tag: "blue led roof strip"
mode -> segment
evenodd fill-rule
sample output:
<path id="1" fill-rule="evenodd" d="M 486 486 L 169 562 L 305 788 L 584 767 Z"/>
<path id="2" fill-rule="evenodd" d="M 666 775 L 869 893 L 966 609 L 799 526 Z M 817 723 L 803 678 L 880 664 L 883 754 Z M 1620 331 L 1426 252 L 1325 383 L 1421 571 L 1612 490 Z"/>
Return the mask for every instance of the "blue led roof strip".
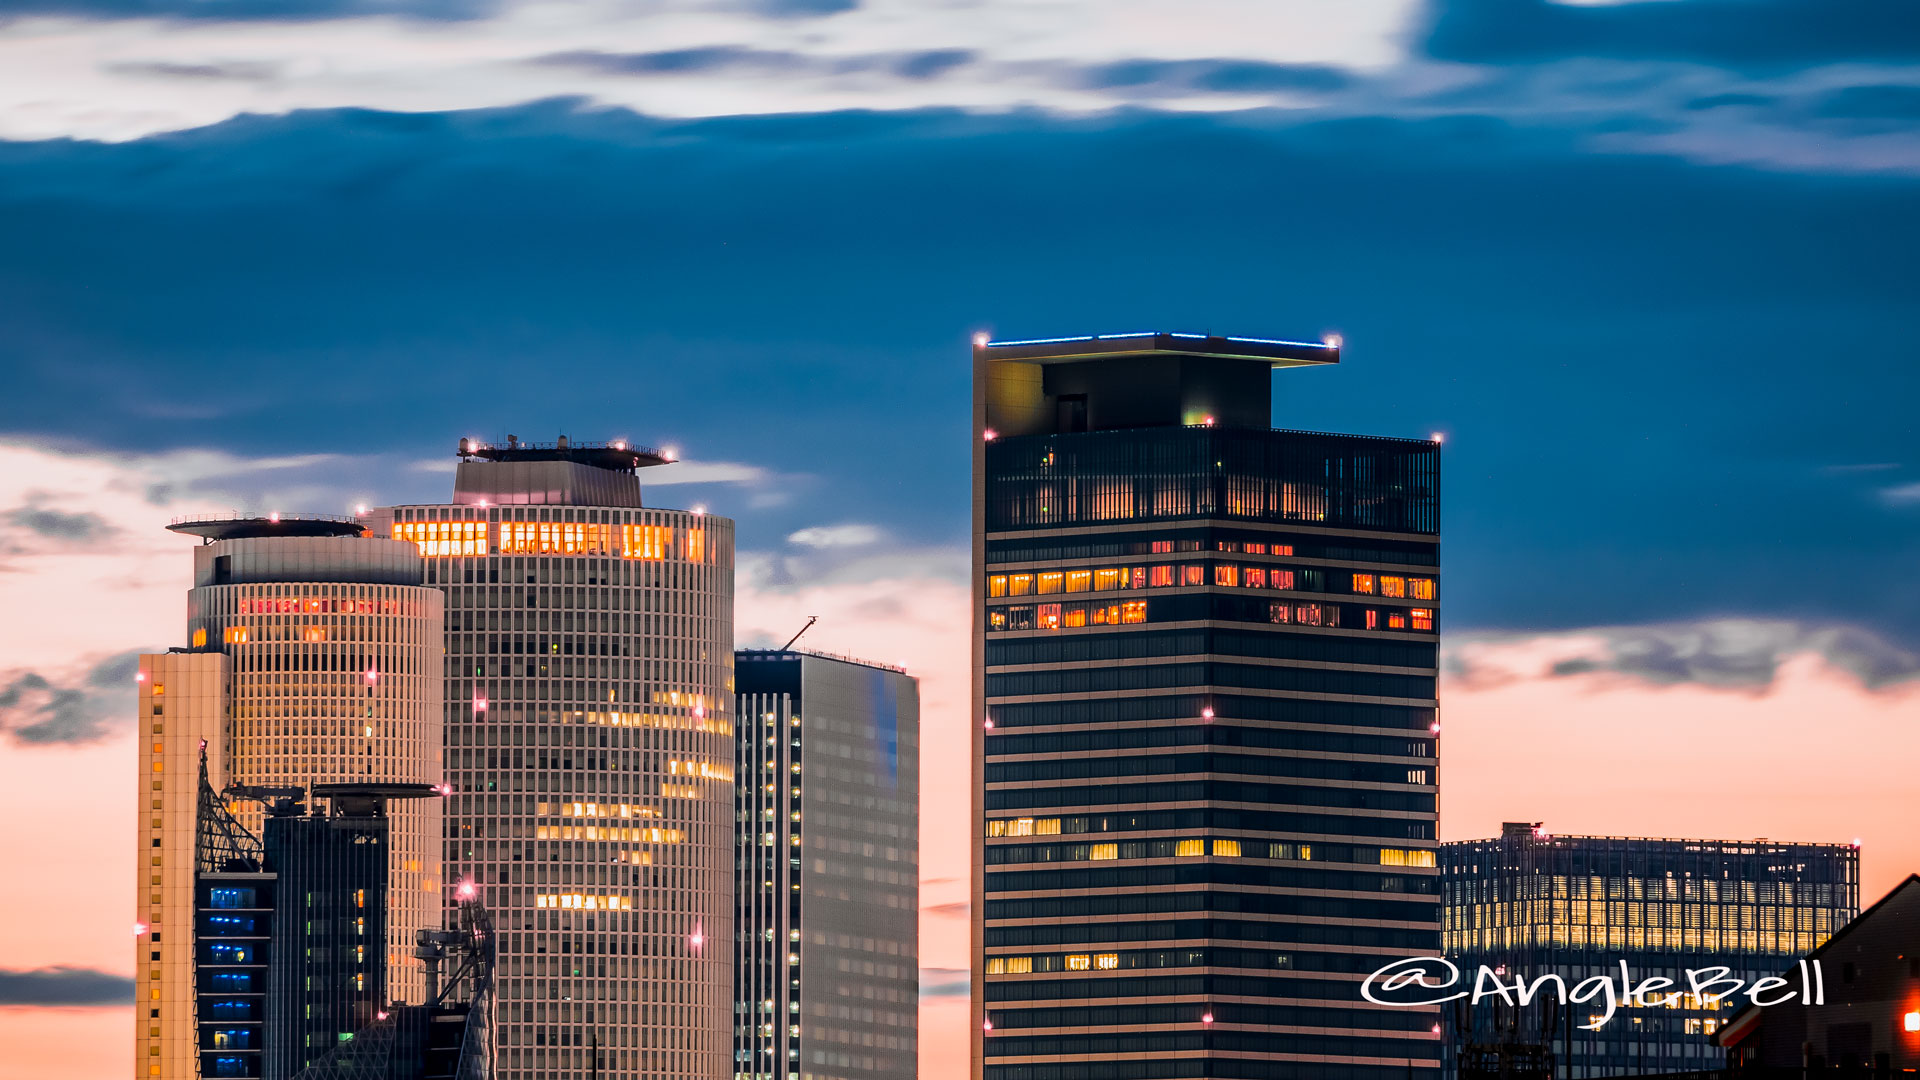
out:
<path id="1" fill-rule="evenodd" d="M 1337 347 L 1325 342 L 1305 342 L 1270 339 L 1263 339 L 1240 337 L 1228 337 L 1224 340 L 1247 343 L 1267 344 L 1308 348 L 1332 349 Z"/>
<path id="2" fill-rule="evenodd" d="M 987 347 L 1018 346 L 1061 343 L 1096 340 L 1091 334 L 1083 336 L 1041 339 L 991 341 L 987 343 Z"/>
<path id="3" fill-rule="evenodd" d="M 1132 333 L 1089 335 L 1057 338 L 989 341 L 985 347 L 1011 347 L 1091 341 L 1157 337 L 1161 336 L 1197 340 L 1210 340 L 1212 335 L 1172 332 L 1138 332 Z M 1226 337 L 1221 340 L 1235 342 L 1333 350 L 1339 347 L 1327 342 L 1310 342 L 1244 337 Z"/>

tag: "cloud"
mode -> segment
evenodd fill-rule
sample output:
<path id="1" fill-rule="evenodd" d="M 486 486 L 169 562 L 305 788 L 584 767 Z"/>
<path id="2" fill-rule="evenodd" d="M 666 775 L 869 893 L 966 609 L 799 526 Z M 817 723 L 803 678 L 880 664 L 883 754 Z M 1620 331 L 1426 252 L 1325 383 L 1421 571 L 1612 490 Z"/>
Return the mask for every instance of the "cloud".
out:
<path id="1" fill-rule="evenodd" d="M 1693 62 L 1742 69 L 1770 70 L 1849 61 L 1899 62 L 1920 59 L 1920 13 L 1910 4 L 1868 0 L 1651 0 L 1618 3 L 1580 4 L 1541 0 L 1432 0 L 1424 51 L 1438 59 L 1485 64 L 1531 63 L 1579 57 Z"/>
<path id="2" fill-rule="evenodd" d="M 1920 118 L 1920 85 L 1882 84 L 1844 87 L 1824 95 L 1815 103 L 1814 113 L 1823 118 L 1849 120 L 1884 120 L 1911 121 Z"/>
<path id="3" fill-rule="evenodd" d="M 950 918 L 964 918 L 970 913 L 971 907 L 970 902 L 962 901 L 928 905 L 922 908 L 923 912 L 937 917 Z"/>
<path id="4" fill-rule="evenodd" d="M 1760 108 L 1774 105 L 1779 99 L 1773 96 L 1741 92 L 1727 92 L 1702 96 L 1684 102 L 1682 108 L 1691 111 L 1702 111 L 1724 108 Z"/>
<path id="5" fill-rule="evenodd" d="M 805 18 L 827 16 L 855 10 L 861 6 L 860 0 L 744 0 L 741 8 L 754 13 L 775 18 Z"/>
<path id="6" fill-rule="evenodd" d="M 96 513 L 88 512 L 64 512 L 36 504 L 41 500 L 30 495 L 30 504 L 0 514 L 0 520 L 44 538 L 66 543 L 80 543 L 103 540 L 119 531 Z"/>
<path id="7" fill-rule="evenodd" d="M 133 678 L 141 650 L 132 650 L 98 661 L 75 678 L 70 676 L 49 677 L 37 671 L 14 671 L 0 677 L 0 731 L 6 732 L 17 744 L 34 745 L 89 743 L 108 737 L 123 721 L 131 718 L 135 698 Z"/>
<path id="8" fill-rule="evenodd" d="M 148 19 L 253 22 L 302 22 L 387 16 L 413 20 L 462 21 L 480 18 L 495 11 L 498 5 L 492 0 L 0 0 L 0 22 L 8 16 L 41 15 L 100 20 Z"/>
<path id="9" fill-rule="evenodd" d="M 920 997 L 955 997 L 968 995 L 971 989 L 970 972 L 965 969 L 941 968 L 920 968 Z"/>
<path id="10" fill-rule="evenodd" d="M 1692 622 L 1588 629 L 1564 639 L 1590 642 L 1552 660 L 1547 670 L 1553 678 L 1612 673 L 1655 685 L 1696 684 L 1711 688 L 1761 692 L 1771 689 L 1783 666 L 1798 656 L 1811 656 L 1848 675 L 1865 690 L 1876 691 L 1902 686 L 1920 677 L 1920 656 L 1870 631 L 1853 626 L 1809 625 L 1787 620 L 1717 619 Z"/>
<path id="11" fill-rule="evenodd" d="M 862 546 L 872 544 L 880 540 L 884 534 L 877 526 L 861 523 L 848 523 L 840 525 L 808 527 L 794 532 L 788 536 L 788 542 L 816 548 Z"/>
<path id="12" fill-rule="evenodd" d="M 679 484 L 758 484 L 766 482 L 773 476 L 766 468 L 745 463 L 678 460 L 669 465 L 647 469 L 641 473 L 642 486 L 663 486 Z"/>
<path id="13" fill-rule="evenodd" d="M 1901 506 L 1920 503 L 1920 482 L 1909 484 L 1899 485 L 1882 489 L 1880 493 L 1883 500 L 1890 504 Z"/>
<path id="14" fill-rule="evenodd" d="M 833 56 L 725 45 L 639 53 L 612 53 L 593 50 L 577 50 L 536 57 L 532 63 L 618 76 L 670 76 L 719 73 L 770 76 L 814 75 L 827 76 L 879 73 L 917 81 L 932 78 L 972 61 L 976 54 L 971 50 L 945 49 Z"/>
<path id="15" fill-rule="evenodd" d="M 1296 91 L 1329 92 L 1349 86 L 1353 79 L 1341 69 L 1323 65 L 1275 63 L 1240 59 L 1171 60 L 1133 59 L 1086 67 L 1068 76 L 1066 81 L 1093 89 L 1141 91 L 1152 90 L 1162 94 L 1216 93 L 1221 94 L 1267 94 Z"/>
<path id="16" fill-rule="evenodd" d="M 60 965 L 31 970 L 0 969 L 0 1007 L 19 1006 L 54 1007 L 126 1006 L 132 1002 L 134 979 L 92 969 Z"/>
<path id="17" fill-rule="evenodd" d="M 274 64 L 242 62 L 206 63 L 187 63 L 156 61 L 125 61 L 106 65 L 105 69 L 111 73 L 138 78 L 201 80 L 222 80 L 267 81 L 276 78 L 280 69 Z"/>

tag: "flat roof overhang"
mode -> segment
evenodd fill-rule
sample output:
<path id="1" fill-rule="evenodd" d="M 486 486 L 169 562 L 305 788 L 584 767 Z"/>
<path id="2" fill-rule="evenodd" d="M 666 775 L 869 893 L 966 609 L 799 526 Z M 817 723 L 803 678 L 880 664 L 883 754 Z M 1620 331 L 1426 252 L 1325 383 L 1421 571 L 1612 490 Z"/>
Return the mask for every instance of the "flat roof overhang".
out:
<path id="1" fill-rule="evenodd" d="M 1076 362 L 1092 359 L 1142 355 L 1174 355 L 1267 361 L 1275 368 L 1338 364 L 1341 344 L 1336 340 L 1313 342 L 1168 332 L 1147 332 L 1056 338 L 986 341 L 980 346 L 989 361 L 1013 361 L 1039 364 Z"/>

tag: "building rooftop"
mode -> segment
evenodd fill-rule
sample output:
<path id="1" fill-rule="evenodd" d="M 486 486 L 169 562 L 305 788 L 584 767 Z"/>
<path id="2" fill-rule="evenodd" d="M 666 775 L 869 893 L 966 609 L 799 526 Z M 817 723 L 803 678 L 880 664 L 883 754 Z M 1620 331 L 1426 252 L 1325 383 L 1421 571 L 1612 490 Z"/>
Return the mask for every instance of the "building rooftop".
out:
<path id="1" fill-rule="evenodd" d="M 368 535 L 368 529 L 356 518 L 341 516 L 283 514 L 249 515 L 236 512 L 225 516 L 189 516 L 174 519 L 167 527 L 170 531 L 199 536 L 207 543 L 242 538 L 360 536 Z"/>
<path id="2" fill-rule="evenodd" d="M 504 445 L 490 444 L 479 440 L 462 438 L 456 453 L 464 463 L 476 460 L 503 462 L 567 461 L 609 470 L 628 472 L 644 467 L 671 464 L 675 459 L 659 450 L 635 445 L 622 440 L 600 443 L 574 441 L 563 435 L 551 443 L 526 442 L 511 434 Z"/>
<path id="3" fill-rule="evenodd" d="M 1341 344 L 1337 336 L 1315 342 L 1172 332 L 1137 332 L 1069 337 L 997 340 L 976 340 L 976 346 L 984 351 L 987 359 L 1046 364 L 1071 362 L 1096 358 L 1160 354 L 1268 361 L 1274 368 L 1334 364 L 1339 362 Z"/>
<path id="4" fill-rule="evenodd" d="M 905 674 L 907 670 L 901 666 L 810 649 L 787 648 L 783 649 L 736 649 L 736 659 L 747 661 L 788 661 L 808 657 Z"/>
<path id="5" fill-rule="evenodd" d="M 1726 849 L 1728 853 L 1754 853 L 1791 848 L 1857 849 L 1860 844 L 1834 841 L 1789 841 L 1762 837 L 1751 839 L 1714 839 L 1683 837 L 1656 837 L 1591 834 L 1564 834 L 1549 832 L 1539 823 L 1503 822 L 1501 836 L 1442 842 L 1441 848 L 1462 848 L 1478 845 L 1498 844 L 1509 841 L 1536 841 L 1547 844 L 1581 843 L 1687 845 L 1713 849 Z"/>

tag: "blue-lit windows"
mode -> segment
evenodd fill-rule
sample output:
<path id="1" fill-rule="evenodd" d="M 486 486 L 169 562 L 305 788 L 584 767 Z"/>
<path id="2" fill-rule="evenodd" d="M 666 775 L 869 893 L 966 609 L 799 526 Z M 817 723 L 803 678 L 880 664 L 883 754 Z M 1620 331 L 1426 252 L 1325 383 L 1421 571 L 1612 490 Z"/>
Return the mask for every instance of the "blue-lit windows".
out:
<path id="1" fill-rule="evenodd" d="M 210 890 L 208 906 L 221 909 L 244 909 L 257 907 L 255 890 L 251 888 L 227 887 L 218 887 Z"/>
<path id="2" fill-rule="evenodd" d="M 210 936 L 251 936 L 256 934 L 256 919 L 251 916 L 208 916 L 205 921 L 206 925 L 203 932 Z"/>
<path id="3" fill-rule="evenodd" d="M 254 988 L 253 974 L 246 972 L 223 972 L 212 975 L 212 984 L 216 990 L 227 993 L 251 993 Z"/>
<path id="4" fill-rule="evenodd" d="M 218 1029 L 213 1032 L 213 1047 L 217 1050 L 242 1049 L 252 1049 L 254 1042 L 254 1030 L 245 1028 Z"/>
<path id="5" fill-rule="evenodd" d="M 222 1056 L 213 1058 L 210 1075 L 217 1077 L 243 1077 L 249 1074 L 246 1058 L 231 1056 Z"/>
<path id="6" fill-rule="evenodd" d="M 247 946 L 232 944 L 211 944 L 208 949 L 211 962 L 218 964 L 247 964 L 253 951 Z"/>

